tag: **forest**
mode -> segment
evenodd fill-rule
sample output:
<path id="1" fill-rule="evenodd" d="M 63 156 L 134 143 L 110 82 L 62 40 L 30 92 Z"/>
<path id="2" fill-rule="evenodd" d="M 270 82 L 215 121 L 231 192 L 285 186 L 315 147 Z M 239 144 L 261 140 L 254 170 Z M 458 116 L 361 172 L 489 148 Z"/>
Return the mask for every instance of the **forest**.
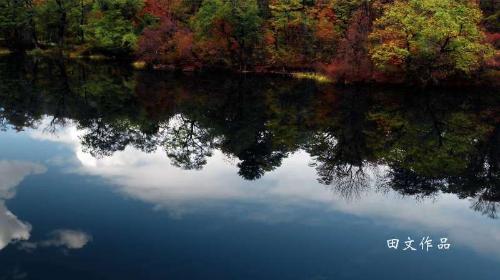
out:
<path id="1" fill-rule="evenodd" d="M 206 69 L 227 69 L 240 72 L 278 72 L 309 71 L 323 74 L 340 83 L 364 83 L 368 82 L 437 84 L 443 81 L 482 80 L 498 81 L 500 65 L 500 2 L 496 0 L 251 0 L 0 0 L 0 53 L 54 54 L 70 58 L 111 58 L 135 61 L 134 65 L 143 68 L 194 71 Z"/>

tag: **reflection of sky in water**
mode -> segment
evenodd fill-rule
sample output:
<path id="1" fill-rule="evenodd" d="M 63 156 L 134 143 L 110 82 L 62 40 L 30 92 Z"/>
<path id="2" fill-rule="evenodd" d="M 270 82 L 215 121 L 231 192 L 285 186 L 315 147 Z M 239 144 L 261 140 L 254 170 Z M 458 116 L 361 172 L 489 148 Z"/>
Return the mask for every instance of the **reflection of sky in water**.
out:
<path id="1" fill-rule="evenodd" d="M 16 193 L 16 188 L 26 176 L 33 175 L 42 174 L 47 171 L 46 167 L 41 164 L 21 161 L 14 161 L 0 160 L 0 250 L 7 246 L 11 242 L 24 241 L 20 243 L 20 248 L 31 251 L 39 247 L 64 247 L 68 249 L 81 249 L 91 240 L 91 236 L 86 233 L 74 230 L 62 229 L 55 230 L 50 234 L 50 238 L 42 241 L 36 242 L 26 241 L 30 239 L 30 234 L 32 227 L 29 223 L 21 221 L 5 206 L 6 200 L 14 198 Z"/>
<path id="2" fill-rule="evenodd" d="M 384 226 L 415 233 L 415 239 L 426 234 L 435 234 L 449 237 L 456 246 L 467 246 L 478 252 L 500 257 L 500 225 L 497 220 L 489 219 L 470 209 L 471 201 L 461 200 L 452 194 L 442 194 L 433 199 L 418 200 L 413 197 L 402 197 L 392 192 L 384 193 L 372 189 L 361 192 L 360 197 L 352 200 L 346 200 L 332 190 L 316 182 L 315 170 L 307 165 L 311 160 L 305 152 L 298 152 L 285 159 L 281 167 L 256 181 L 244 181 L 237 174 L 237 169 L 232 161 L 217 151 L 209 160 L 207 165 L 202 171 L 187 171 L 171 166 L 163 151 L 159 150 L 151 154 L 144 153 L 133 148 L 129 148 L 110 157 L 96 159 L 82 151 L 79 141 L 79 133 L 74 126 L 69 126 L 53 135 L 40 130 L 29 132 L 31 138 L 63 143 L 73 150 L 79 163 L 67 167 L 67 171 L 83 175 L 95 175 L 106 179 L 111 184 L 118 186 L 120 191 L 128 196 L 150 203 L 157 209 L 165 209 L 173 216 L 180 217 L 184 214 L 219 206 L 223 202 L 258 203 L 267 207 L 254 208 L 246 214 L 246 218 L 269 223 L 275 223 L 292 220 L 301 223 L 318 223 L 322 221 L 309 217 L 305 218 L 294 210 L 303 207 L 320 207 L 326 211 L 341 212 L 369 219 L 375 223 Z M 76 159 L 53 157 L 51 162 L 65 166 Z M 372 173 L 383 173 L 384 168 L 373 168 Z"/>
<path id="3" fill-rule="evenodd" d="M 20 182 L 27 176 L 33 174 L 40 174 L 46 171 L 45 167 L 41 165 L 27 162 L 5 161 L 0 161 L 0 240 L 0 249 L 2 249 L 12 241 L 19 240 L 27 240 L 30 236 L 31 226 L 27 223 L 20 221 L 13 213 L 9 211 L 5 205 L 5 201 L 14 197 L 15 195 L 15 189 Z"/>
<path id="4" fill-rule="evenodd" d="M 305 152 L 298 152 L 285 159 L 281 167 L 255 181 L 245 181 L 239 175 L 234 161 L 216 151 L 202 171 L 187 171 L 172 166 L 162 150 L 149 154 L 130 148 L 106 158 L 97 159 L 83 152 L 79 139 L 80 132 L 71 124 L 53 134 L 43 130 L 43 123 L 40 129 L 20 133 L 6 132 L 0 138 L 0 247 L 0 260 L 8 270 L 0 268 L 0 276 L 7 271 L 12 278 L 55 270 L 54 263 L 65 263 L 76 269 L 106 272 L 116 278 L 117 268 L 123 268 L 122 279 L 137 279 L 149 274 L 154 278 L 168 275 L 175 279 L 198 278 L 202 275 L 217 275 L 230 280 L 249 272 L 249 279 L 275 278 L 304 279 L 363 279 L 377 275 L 374 279 L 389 279 L 407 274 L 401 266 L 409 265 L 411 279 L 445 279 L 452 274 L 455 280 L 478 275 L 477 279 L 488 279 L 500 272 L 497 265 L 500 258 L 500 226 L 498 222 L 470 209 L 471 202 L 446 194 L 430 199 L 422 200 L 369 189 L 361 192 L 359 197 L 347 201 L 340 194 L 317 182 L 316 170 L 309 166 L 311 159 Z M 404 239 L 411 235 L 415 240 L 430 234 L 436 242 L 440 236 L 448 236 L 454 247 L 450 253 L 405 255 L 385 249 L 385 240 L 394 237 Z M 25 259 L 43 263 L 37 269 L 16 261 Z M 384 172 L 384 167 L 370 170 L 372 175 Z M 441 265 L 452 270 L 440 275 Z M 95 275 L 81 274 L 81 279 L 92 279 Z M 480 271 L 467 274 L 471 266 Z M 428 270 L 418 268 L 419 264 L 426 265 Z M 136 272 L 136 266 L 147 274 Z M 399 265 L 391 271 L 390 265 Z"/>

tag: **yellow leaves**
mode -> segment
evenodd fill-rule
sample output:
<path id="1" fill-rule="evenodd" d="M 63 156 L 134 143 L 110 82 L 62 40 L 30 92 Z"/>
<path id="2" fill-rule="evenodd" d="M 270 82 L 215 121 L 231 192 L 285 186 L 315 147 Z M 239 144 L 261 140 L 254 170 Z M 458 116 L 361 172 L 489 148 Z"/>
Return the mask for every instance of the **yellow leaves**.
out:
<path id="1" fill-rule="evenodd" d="M 378 22 L 377 28 L 370 34 L 369 38 L 372 43 L 370 53 L 372 60 L 377 68 L 387 72 L 396 71 L 404 67 L 405 60 L 410 54 L 408 42 L 408 38 L 412 38 L 410 34 L 406 34 L 403 29 L 398 26 L 388 25 L 384 28 L 380 28 L 380 22 Z"/>
<path id="2" fill-rule="evenodd" d="M 372 59 L 376 67 L 382 70 L 389 71 L 393 71 L 398 69 L 404 65 L 406 59 L 410 54 L 408 50 L 400 47 L 397 42 L 392 41 L 388 43 L 380 45 L 372 49 L 370 52 Z"/>
<path id="3" fill-rule="evenodd" d="M 374 24 L 375 28 L 370 37 L 372 44 L 370 53 L 373 61 L 379 69 L 388 70 L 411 68 L 415 74 L 438 72 L 446 71 L 448 75 L 454 72 L 469 73 L 478 68 L 488 52 L 488 46 L 483 43 L 483 36 L 479 27 L 481 12 L 476 5 L 467 0 L 411 0 L 407 1 L 398 0 L 392 5 L 387 5 L 382 17 L 376 20 Z M 408 66 L 408 61 L 412 61 Z"/>

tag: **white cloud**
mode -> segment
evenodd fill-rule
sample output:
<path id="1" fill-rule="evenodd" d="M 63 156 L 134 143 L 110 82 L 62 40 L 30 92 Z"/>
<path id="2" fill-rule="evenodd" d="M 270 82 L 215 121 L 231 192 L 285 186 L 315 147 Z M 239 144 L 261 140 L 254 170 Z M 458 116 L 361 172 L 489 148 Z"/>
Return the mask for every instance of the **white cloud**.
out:
<path id="1" fill-rule="evenodd" d="M 34 163 L 17 161 L 8 161 L 2 160 L 0 163 L 0 200 L 6 200 L 10 199 L 15 196 L 15 189 L 20 182 L 27 176 L 32 175 L 46 173 L 46 169 L 43 165 Z"/>
<path id="2" fill-rule="evenodd" d="M 10 243 L 14 241 L 21 240 L 27 240 L 30 238 L 31 226 L 30 224 L 21 221 L 13 214 L 6 208 L 2 200 L 0 203 L 0 251 L 4 248 Z"/>
<path id="3" fill-rule="evenodd" d="M 10 243 L 25 240 L 29 240 L 32 228 L 30 224 L 19 220 L 13 213 L 6 208 L 5 201 L 11 199 L 15 196 L 17 187 L 27 176 L 32 175 L 42 174 L 46 172 L 47 168 L 41 164 L 19 161 L 12 161 L 0 160 L 0 250 L 4 248 Z M 63 247 L 69 249 L 79 249 L 84 247 L 92 238 L 89 234 L 79 231 L 64 229 L 54 231 L 50 235 L 50 239 L 35 243 L 33 242 L 22 242 L 20 246 L 26 249 L 39 247 L 48 247 L 52 246 L 59 247 Z"/>
<path id="4" fill-rule="evenodd" d="M 54 246 L 59 247 L 63 246 L 69 249 L 80 249 L 84 247 L 88 243 L 92 240 L 92 236 L 82 231 L 73 230 L 65 229 L 61 229 L 55 231 L 51 233 L 52 238 L 44 241 L 41 244 L 41 246 Z"/>
<path id="5" fill-rule="evenodd" d="M 54 231 L 50 234 L 48 239 L 37 242 L 22 242 L 20 245 L 20 249 L 31 251 L 38 248 L 43 247 L 61 247 L 72 250 L 81 249 L 87 245 L 92 240 L 92 236 L 85 232 L 76 230 L 64 229 L 60 229 Z"/>
<path id="6" fill-rule="evenodd" d="M 304 152 L 299 152 L 284 160 L 283 165 L 275 171 L 266 174 L 261 180 L 249 182 L 238 177 L 236 167 L 228 162 L 220 152 L 215 152 L 202 171 L 186 171 L 173 167 L 163 151 L 147 154 L 130 147 L 107 158 L 96 159 L 83 152 L 78 137 L 81 133 L 71 126 L 58 133 L 66 136 L 59 138 L 56 134 L 49 137 L 39 133 L 31 134 L 34 138 L 61 142 L 70 146 L 82 165 L 72 171 L 85 175 L 95 175 L 106 179 L 126 195 L 152 204 L 159 209 L 166 209 L 174 215 L 201 210 L 208 205 L 231 201 L 241 201 L 259 203 L 267 206 L 254 213 L 250 213 L 247 217 L 267 221 L 289 221 L 297 207 L 308 206 L 322 207 L 326 211 L 337 211 L 369 219 L 375 223 L 384 224 L 388 228 L 401 229 L 413 232 L 429 234 L 433 233 L 447 235 L 458 246 L 467 246 L 479 252 L 490 253 L 500 258 L 500 223 L 471 210 L 469 201 L 460 199 L 450 194 L 439 195 L 435 200 L 418 201 L 410 197 L 402 197 L 392 192 L 384 194 L 371 190 L 365 191 L 357 201 L 347 201 L 316 181 L 317 176 L 314 169 L 309 167 L 310 157 Z M 385 168 L 381 166 L 379 171 L 384 172 Z"/>
<path id="7" fill-rule="evenodd" d="M 42 165 L 28 162 L 12 161 L 4 161 L 0 161 L 0 250 L 7 246 L 11 242 L 19 240 L 27 240 L 30 238 L 31 226 L 30 224 L 20 221 L 15 215 L 6 208 L 5 201 L 14 197 L 16 188 L 28 175 L 39 174 L 46 172 L 46 168 Z"/>

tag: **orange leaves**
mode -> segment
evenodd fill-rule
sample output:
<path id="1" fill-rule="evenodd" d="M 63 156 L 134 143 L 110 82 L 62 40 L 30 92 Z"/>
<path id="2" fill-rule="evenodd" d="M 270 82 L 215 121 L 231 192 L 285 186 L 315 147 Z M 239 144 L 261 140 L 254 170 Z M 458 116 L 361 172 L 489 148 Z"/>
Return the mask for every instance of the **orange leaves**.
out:
<path id="1" fill-rule="evenodd" d="M 272 31 L 268 30 L 267 29 L 264 35 L 264 43 L 267 45 L 274 45 L 276 43 L 276 39 Z"/>
<path id="2" fill-rule="evenodd" d="M 33 0 L 33 4 L 36 6 L 40 5 L 45 4 L 45 2 L 48 0 Z"/>
<path id="3" fill-rule="evenodd" d="M 160 18 L 171 15 L 173 7 L 174 7 L 181 1 L 177 0 L 145 0 L 144 3 L 144 7 L 142 13 L 143 14 L 149 14 L 154 16 Z"/>
<path id="4" fill-rule="evenodd" d="M 178 31 L 174 34 L 173 39 L 177 44 L 176 48 L 177 56 L 181 57 L 185 57 L 190 56 L 192 51 L 194 39 L 192 32 L 183 29 Z"/>
<path id="5" fill-rule="evenodd" d="M 215 19 L 211 32 L 213 37 L 217 37 L 222 39 L 226 39 L 233 33 L 233 29 L 234 29 L 230 23 L 223 19 Z"/>
<path id="6" fill-rule="evenodd" d="M 334 28 L 335 18 L 335 14 L 333 10 L 329 7 L 322 7 L 319 11 L 317 17 L 317 21 L 315 35 L 320 41 L 326 43 L 334 41 L 337 35 Z"/>
<path id="7" fill-rule="evenodd" d="M 193 64 L 194 60 L 192 50 L 194 41 L 192 32 L 189 29 L 179 26 L 179 24 L 168 17 L 161 17 L 159 26 L 146 28 L 139 39 L 137 52 L 140 59 L 154 66 L 156 65 L 178 67 L 184 67 L 188 64 Z"/>

